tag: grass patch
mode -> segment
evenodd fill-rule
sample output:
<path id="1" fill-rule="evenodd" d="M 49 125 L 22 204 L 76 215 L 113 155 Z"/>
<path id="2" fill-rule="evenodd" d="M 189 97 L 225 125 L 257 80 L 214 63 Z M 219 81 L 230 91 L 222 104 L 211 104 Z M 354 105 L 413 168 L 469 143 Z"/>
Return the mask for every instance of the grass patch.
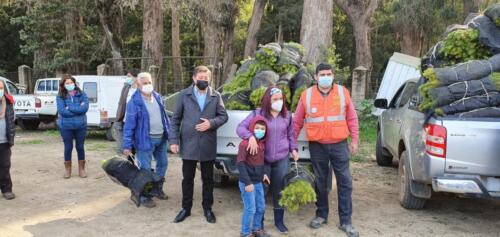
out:
<path id="1" fill-rule="evenodd" d="M 38 145 L 43 144 L 46 142 L 42 140 L 38 140 L 38 139 L 36 140 L 31 140 L 21 141 L 17 142 L 17 144 L 24 145 Z"/>
<path id="2" fill-rule="evenodd" d="M 43 133 L 44 136 L 60 136 L 60 132 L 57 130 L 51 129 L 49 130 L 45 130 Z"/>
<path id="3" fill-rule="evenodd" d="M 360 137 L 358 154 L 351 158 L 352 162 L 365 162 L 369 160 L 366 158 L 375 153 L 376 142 L 377 136 L 377 119 L 375 116 L 366 117 L 360 120 L 359 123 L 360 128 L 359 129 Z"/>
<path id="4" fill-rule="evenodd" d="M 106 150 L 108 149 L 108 145 L 104 143 L 92 143 L 87 145 L 86 150 L 91 151 L 101 151 Z"/>

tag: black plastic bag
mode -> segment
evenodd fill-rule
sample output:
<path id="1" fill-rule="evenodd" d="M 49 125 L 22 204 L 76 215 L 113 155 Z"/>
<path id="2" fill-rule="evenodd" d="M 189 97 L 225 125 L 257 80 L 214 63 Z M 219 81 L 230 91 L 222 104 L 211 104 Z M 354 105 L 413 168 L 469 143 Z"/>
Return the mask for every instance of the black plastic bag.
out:
<path id="1" fill-rule="evenodd" d="M 136 165 L 131 161 L 121 157 L 116 156 L 105 161 L 102 166 L 103 169 L 106 173 L 113 181 L 126 187 L 131 190 L 132 194 L 131 200 L 139 207 L 140 205 L 140 196 L 149 197 L 157 196 L 159 192 L 154 189 L 159 187 L 163 180 L 163 178 L 155 174 L 153 171 L 149 170 L 138 169 Z M 147 188 L 148 185 L 151 188 Z"/>
<path id="2" fill-rule="evenodd" d="M 462 113 L 457 114 L 456 117 L 463 118 L 499 118 L 500 116 L 500 108 L 498 107 L 486 107 L 488 108 L 483 108 L 470 111 Z"/>
<path id="3" fill-rule="evenodd" d="M 436 68 L 433 69 L 435 73 L 440 85 L 444 86 L 459 82 L 474 80 L 479 80 L 487 76 L 496 71 L 500 71 L 500 54 L 497 54 L 486 60 L 475 60 L 464 63 L 459 64 L 454 67 Z"/>
<path id="4" fill-rule="evenodd" d="M 285 187 L 289 184 L 294 182 L 298 180 L 302 180 L 306 181 L 312 185 L 314 186 L 315 184 L 315 179 L 314 175 L 303 166 L 297 164 L 292 166 L 289 172 L 285 175 L 284 180 L 285 184 L 284 182 Z"/>
<path id="5" fill-rule="evenodd" d="M 500 53 L 500 27 L 496 26 L 494 22 L 488 17 L 483 15 L 480 15 L 471 20 L 468 24 L 469 27 L 479 30 L 479 43 L 489 48 L 492 54 L 496 54 Z"/>
<path id="6" fill-rule="evenodd" d="M 500 27 L 500 2 L 489 7 L 483 14 L 490 18 L 491 21 L 495 23 L 497 27 Z"/>
<path id="7" fill-rule="evenodd" d="M 306 68 L 300 68 L 298 72 L 294 75 L 291 81 L 290 89 L 292 90 L 292 94 L 295 94 L 295 91 L 303 86 L 308 87 L 312 85 L 314 80 L 312 76 L 308 73 Z"/>
<path id="8" fill-rule="evenodd" d="M 251 82 L 251 90 L 255 90 L 261 87 L 268 87 L 274 85 L 278 82 L 279 78 L 279 75 L 273 71 L 269 70 L 265 70 L 257 73 L 253 78 Z"/>
<path id="9" fill-rule="evenodd" d="M 287 44 L 284 44 L 280 54 L 280 57 L 278 61 L 278 65 L 282 65 L 289 64 L 299 67 L 301 62 L 302 56 L 299 50 L 299 49 Z"/>
<path id="10" fill-rule="evenodd" d="M 487 77 L 480 80 L 474 80 L 455 83 L 447 86 L 434 88 L 429 90 L 429 94 L 434 102 L 435 106 L 440 106 L 447 105 L 463 98 L 481 95 L 488 93 L 497 91 L 496 86 L 490 79 L 490 77 Z"/>
<path id="11" fill-rule="evenodd" d="M 462 112 L 471 111 L 478 109 L 489 107 L 495 107 L 500 105 L 500 93 L 496 92 L 492 92 L 484 95 L 469 97 L 456 101 L 450 104 L 436 109 L 436 111 L 440 110 L 444 115 L 449 115 Z"/>

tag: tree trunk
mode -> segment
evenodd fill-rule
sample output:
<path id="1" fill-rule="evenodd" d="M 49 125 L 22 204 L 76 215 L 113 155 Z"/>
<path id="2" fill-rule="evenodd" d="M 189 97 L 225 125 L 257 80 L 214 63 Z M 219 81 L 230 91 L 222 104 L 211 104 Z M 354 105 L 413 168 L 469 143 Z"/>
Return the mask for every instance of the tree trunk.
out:
<path id="1" fill-rule="evenodd" d="M 463 19 L 466 19 L 469 14 L 472 13 L 477 13 L 479 12 L 479 8 L 481 1 L 482 0 L 462 0 L 463 4 Z"/>
<path id="2" fill-rule="evenodd" d="M 83 19 L 78 12 L 74 10 L 66 11 L 64 15 L 65 35 L 65 39 L 69 48 L 70 56 L 74 61 L 70 63 L 65 63 L 64 66 L 68 73 L 75 74 L 79 74 L 82 68 L 79 62 L 80 56 L 79 48 L 77 43 L 74 43 L 79 41 L 81 37 L 81 33 L 83 26 Z M 74 0 L 65 0 L 65 5 L 75 5 Z"/>
<path id="3" fill-rule="evenodd" d="M 371 29 L 370 26 L 372 16 L 373 16 L 378 4 L 378 0 L 359 0 L 355 1 L 347 0 L 334 0 L 337 5 L 346 13 L 353 28 L 354 38 L 355 38 L 356 54 L 355 64 L 354 67 L 363 66 L 371 72 L 372 66 L 372 57 L 370 47 L 370 41 L 369 34 Z"/>
<path id="4" fill-rule="evenodd" d="M 225 33 L 223 45 L 224 45 L 223 72 L 223 78 L 221 82 L 218 82 L 216 86 L 218 87 L 228 80 L 228 77 L 230 73 L 231 67 L 233 63 L 234 57 L 234 48 L 233 44 L 234 38 L 234 24 L 230 27 L 226 28 Z"/>
<path id="5" fill-rule="evenodd" d="M 115 0 L 96 0 L 97 11 L 99 16 L 100 23 L 103 28 L 105 34 L 106 40 L 110 47 L 113 60 L 111 64 L 112 70 L 112 74 L 117 75 L 121 75 L 124 73 L 124 69 L 121 51 L 122 49 L 121 28 L 123 24 L 121 17 L 119 16 L 115 6 L 116 3 Z"/>
<path id="6" fill-rule="evenodd" d="M 370 39 L 369 35 L 371 30 L 370 26 L 371 20 L 378 5 L 378 0 L 359 0 L 355 1 L 347 0 L 334 0 L 337 5 L 345 12 L 353 28 L 356 55 L 354 68 L 362 66 L 368 70 L 366 81 L 366 88 L 368 88 L 367 92 L 369 93 L 371 89 L 371 84 L 372 56 L 370 46 Z"/>
<path id="7" fill-rule="evenodd" d="M 178 17 L 179 10 L 179 6 L 181 2 L 177 0 L 171 0 L 171 8 L 172 12 L 171 15 L 172 19 L 171 29 L 172 45 L 173 67 L 174 87 L 174 91 L 180 90 L 182 87 L 182 66 L 181 51 L 180 32 L 179 15 Z"/>
<path id="8" fill-rule="evenodd" d="M 300 36 L 300 40 L 305 50 L 304 60 L 309 63 L 318 64 L 318 63 L 326 60 L 326 54 L 327 48 L 332 44 L 332 34 L 333 20 L 332 16 L 333 12 L 333 5 L 332 0 L 304 0 Z"/>
<path id="9" fill-rule="evenodd" d="M 369 35 L 370 27 L 367 25 L 356 22 L 353 25 L 353 31 L 355 40 L 356 56 L 356 66 L 363 66 L 368 69 L 371 69 L 372 65 L 372 57 L 370 47 Z"/>
<path id="10" fill-rule="evenodd" d="M 405 54 L 417 57 L 419 57 L 421 53 L 422 40 L 420 32 L 415 27 L 409 26 L 405 26 L 407 27 L 401 27 L 400 32 L 400 42 L 401 52 Z"/>
<path id="11" fill-rule="evenodd" d="M 247 33 L 247 37 L 245 45 L 244 56 L 245 59 L 253 56 L 256 50 L 257 46 L 257 34 L 260 28 L 261 22 L 264 12 L 267 1 L 268 0 L 255 0 L 253 8 L 252 16 L 250 22 Z"/>
<path id="12" fill-rule="evenodd" d="M 162 0 L 144 0 L 143 8 L 143 31 L 142 54 L 143 59 L 141 65 L 142 70 L 148 70 L 151 65 L 159 66 L 161 69 L 163 53 L 163 21 Z M 166 87 L 160 84 L 161 82 L 160 78 L 161 74 L 159 73 L 157 77 L 153 79 L 153 83 L 156 91 L 166 90 Z"/>

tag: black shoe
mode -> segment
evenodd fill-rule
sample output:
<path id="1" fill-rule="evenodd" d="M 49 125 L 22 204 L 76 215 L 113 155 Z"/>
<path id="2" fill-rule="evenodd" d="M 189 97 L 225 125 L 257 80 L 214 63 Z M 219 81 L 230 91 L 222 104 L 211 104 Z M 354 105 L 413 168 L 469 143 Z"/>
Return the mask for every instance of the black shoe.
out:
<path id="1" fill-rule="evenodd" d="M 183 221 L 192 214 L 189 213 L 191 212 L 185 209 L 182 209 L 175 218 L 173 222 L 175 223 L 179 223 Z"/>
<path id="2" fill-rule="evenodd" d="M 214 214 L 211 209 L 206 209 L 205 211 L 204 209 L 204 214 L 206 218 L 207 222 L 212 223 L 216 223 L 216 218 Z"/>
<path id="3" fill-rule="evenodd" d="M 314 229 L 317 229 L 323 226 L 323 225 L 327 224 L 327 220 L 321 217 L 316 217 L 311 221 L 309 226 Z"/>
<path id="4" fill-rule="evenodd" d="M 347 225 L 343 224 L 338 227 L 339 229 L 345 232 L 348 237 L 359 237 L 359 233 L 358 231 L 354 229 L 354 227 L 350 224 Z"/>
<path id="5" fill-rule="evenodd" d="M 150 198 L 147 198 L 143 201 L 141 201 L 141 205 L 143 205 L 143 206 L 148 208 L 152 208 L 156 207 L 156 203 Z"/>
<path id="6" fill-rule="evenodd" d="M 15 198 L 15 194 L 12 192 L 6 192 L 2 194 L 5 199 L 7 200 L 11 200 Z"/>

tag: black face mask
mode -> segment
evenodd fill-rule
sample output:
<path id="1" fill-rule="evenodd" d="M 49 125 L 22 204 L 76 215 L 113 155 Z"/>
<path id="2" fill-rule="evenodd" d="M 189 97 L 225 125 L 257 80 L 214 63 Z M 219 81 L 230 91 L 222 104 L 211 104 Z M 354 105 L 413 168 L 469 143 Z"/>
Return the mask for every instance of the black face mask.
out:
<path id="1" fill-rule="evenodd" d="M 199 79 L 196 83 L 197 88 L 201 90 L 205 90 L 208 86 L 208 81 L 200 80 Z"/>

